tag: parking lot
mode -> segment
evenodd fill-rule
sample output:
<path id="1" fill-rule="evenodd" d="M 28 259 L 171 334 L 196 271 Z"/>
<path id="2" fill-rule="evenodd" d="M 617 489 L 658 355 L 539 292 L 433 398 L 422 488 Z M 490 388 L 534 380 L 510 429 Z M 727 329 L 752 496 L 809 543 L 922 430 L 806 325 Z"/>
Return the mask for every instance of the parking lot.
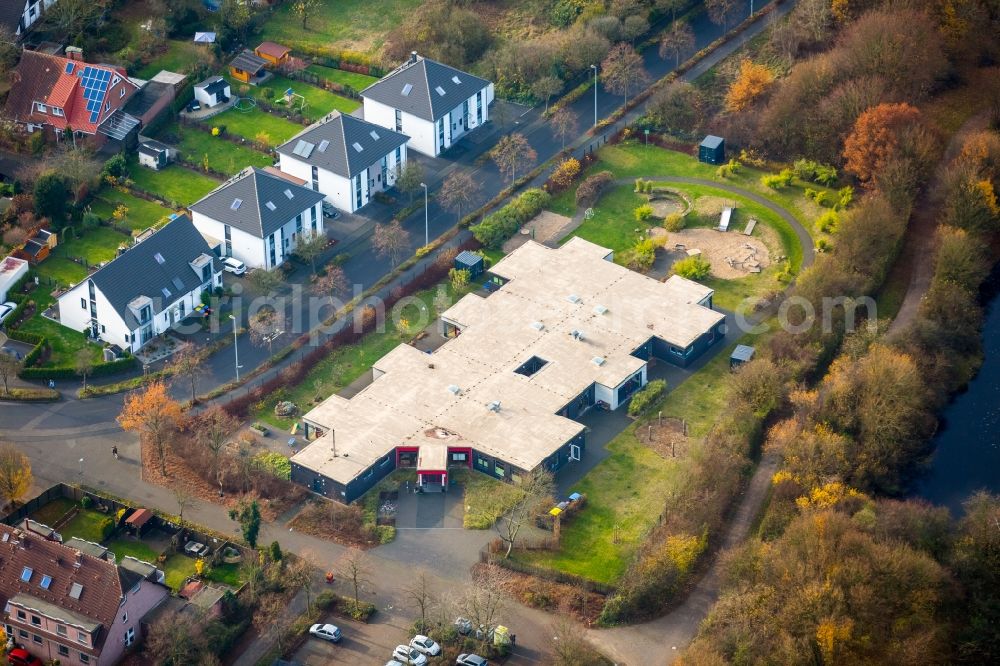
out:
<path id="1" fill-rule="evenodd" d="M 393 649 L 398 645 L 408 643 L 410 638 L 408 621 L 394 614 L 379 611 L 371 624 L 364 624 L 337 617 L 329 616 L 322 618 L 321 622 L 334 624 L 341 629 L 343 636 L 342 640 L 336 644 L 310 637 L 294 655 L 293 660 L 307 666 L 319 666 L 329 664 L 352 664 L 381 666 L 390 660 Z"/>

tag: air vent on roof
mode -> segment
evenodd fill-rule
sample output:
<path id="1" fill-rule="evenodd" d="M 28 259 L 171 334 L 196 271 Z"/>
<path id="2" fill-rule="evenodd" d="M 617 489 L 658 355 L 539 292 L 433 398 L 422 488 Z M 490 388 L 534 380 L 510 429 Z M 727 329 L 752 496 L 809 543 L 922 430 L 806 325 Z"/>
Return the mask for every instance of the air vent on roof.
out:
<path id="1" fill-rule="evenodd" d="M 162 287 L 164 288 L 161 288 L 161 293 L 163 294 L 164 298 L 170 298 L 171 294 L 171 293 L 166 287 Z"/>
<path id="2" fill-rule="evenodd" d="M 79 583 L 73 583 L 70 590 L 69 595 L 74 599 L 79 600 L 82 594 L 83 586 Z"/>
<path id="3" fill-rule="evenodd" d="M 594 307 L 593 312 L 598 315 L 602 315 L 606 313 L 608 310 L 608 308 L 604 306 L 599 304 Z"/>
<path id="4" fill-rule="evenodd" d="M 265 206 L 270 210 L 275 212 L 276 208 L 275 204 L 271 201 L 266 201 Z"/>
<path id="5" fill-rule="evenodd" d="M 5 532 L 2 536 L 2 542 L 6 543 L 9 539 L 9 534 Z"/>
<path id="6" fill-rule="evenodd" d="M 501 407 L 501 402 L 498 400 L 489 403 L 487 406 L 488 409 L 493 412 L 499 412 Z"/>
<path id="7" fill-rule="evenodd" d="M 607 360 L 603 357 L 597 356 L 592 358 L 592 362 L 597 366 L 599 367 L 604 365 L 606 361 Z"/>
<path id="8" fill-rule="evenodd" d="M 285 189 L 284 191 L 284 195 L 285 195 L 287 199 L 291 200 L 295 197 L 294 196 L 290 189 Z"/>
<path id="9" fill-rule="evenodd" d="M 537 331 L 542 331 L 544 328 L 544 323 L 540 321 L 536 321 L 531 324 L 531 327 Z"/>
<path id="10" fill-rule="evenodd" d="M 571 333 L 572 337 L 577 340 L 582 341 L 586 338 L 584 338 L 584 334 L 581 330 L 574 329 Z"/>
<path id="11" fill-rule="evenodd" d="M 461 84 L 461 81 L 457 75 L 453 75 L 452 79 L 451 80 L 456 84 Z"/>
<path id="12" fill-rule="evenodd" d="M 330 143 L 329 141 L 324 139 L 320 142 L 318 146 L 318 150 L 321 152 L 325 152 L 325 151 L 328 147 Z"/>
<path id="13" fill-rule="evenodd" d="M 403 86 L 402 91 L 402 95 L 404 96 L 408 96 L 410 92 L 411 92 L 413 87 L 412 84 L 407 83 Z"/>
<path id="14" fill-rule="evenodd" d="M 577 304 L 581 302 L 581 298 L 577 295 L 575 294 L 570 294 L 567 298 L 568 301 L 572 303 Z"/>
<path id="15" fill-rule="evenodd" d="M 184 283 L 176 276 L 171 279 L 172 284 L 179 293 L 184 291 Z"/>
<path id="16" fill-rule="evenodd" d="M 242 203 L 242 199 L 236 198 L 232 203 L 230 207 L 232 211 L 233 210 L 238 210 Z"/>
<path id="17" fill-rule="evenodd" d="M 373 131 L 370 131 L 370 136 L 375 140 L 379 140 L 380 136 L 375 130 L 371 130 Z"/>
<path id="18" fill-rule="evenodd" d="M 155 259 L 157 263 L 161 265 L 165 263 L 165 260 L 161 253 L 155 253 L 154 255 L 154 259 Z"/>
<path id="19" fill-rule="evenodd" d="M 461 391 L 460 387 L 456 385 L 452 384 L 447 387 L 447 390 L 454 395 L 458 395 Z"/>
<path id="20" fill-rule="evenodd" d="M 293 154 L 306 158 L 310 156 L 315 146 L 310 142 L 300 139 L 293 150 Z"/>
<path id="21" fill-rule="evenodd" d="M 435 89 L 437 93 L 441 96 L 445 96 L 446 94 L 445 90 L 440 86 L 437 86 Z"/>

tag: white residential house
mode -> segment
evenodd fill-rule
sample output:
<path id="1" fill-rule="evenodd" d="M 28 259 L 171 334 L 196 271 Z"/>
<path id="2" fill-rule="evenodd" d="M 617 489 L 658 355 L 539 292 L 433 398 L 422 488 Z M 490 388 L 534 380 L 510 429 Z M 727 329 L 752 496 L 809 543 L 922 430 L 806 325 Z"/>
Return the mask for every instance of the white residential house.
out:
<path id="1" fill-rule="evenodd" d="M 354 212 L 367 204 L 376 193 L 392 187 L 407 158 L 407 136 L 355 117 L 334 112 L 278 147 L 280 170 L 308 182 L 314 190 L 320 192 L 329 203 L 346 212 Z"/>
<path id="2" fill-rule="evenodd" d="M 494 98 L 494 84 L 488 81 L 438 62 L 421 57 L 414 52 L 407 62 L 361 92 L 365 119 L 380 126 L 408 135 L 410 148 L 425 155 L 436 157 L 466 134 L 489 120 L 489 106 Z"/>
<path id="3" fill-rule="evenodd" d="M 200 104 L 204 108 L 211 108 L 229 101 L 232 96 L 230 83 L 221 76 L 213 76 L 199 83 L 194 86 L 194 97 Z"/>
<path id="4" fill-rule="evenodd" d="M 56 0 L 4 0 L 0 5 L 0 24 L 4 25 L 9 28 L 14 35 L 19 38 L 23 37 L 27 32 L 43 15 L 45 10 L 56 4 Z"/>
<path id="5" fill-rule="evenodd" d="M 323 194 L 261 169 L 250 166 L 189 207 L 194 225 L 202 234 L 223 241 L 223 255 L 241 260 L 249 267 L 269 270 L 281 265 L 294 253 L 299 236 L 304 233 L 325 234 L 322 212 Z"/>
<path id="6" fill-rule="evenodd" d="M 222 285 L 220 262 L 214 257 L 205 240 L 187 216 L 181 214 L 58 298 L 60 324 L 77 331 L 89 330 L 92 337 L 134 352 L 158 335 L 195 313 L 195 309 L 201 302 L 203 293 Z"/>

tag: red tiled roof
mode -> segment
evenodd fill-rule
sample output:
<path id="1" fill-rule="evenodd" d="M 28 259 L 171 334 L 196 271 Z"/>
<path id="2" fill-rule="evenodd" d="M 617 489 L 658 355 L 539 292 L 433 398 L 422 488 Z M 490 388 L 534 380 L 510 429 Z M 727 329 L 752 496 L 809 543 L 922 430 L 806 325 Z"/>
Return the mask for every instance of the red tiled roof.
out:
<path id="1" fill-rule="evenodd" d="M 98 126 L 116 110 L 122 107 L 139 88 L 128 79 L 124 69 L 107 65 L 100 65 L 71 60 L 63 57 L 25 50 L 13 74 L 13 82 L 5 110 L 7 116 L 19 122 L 53 126 L 62 129 L 70 125 L 73 129 L 93 134 Z M 90 67 L 95 70 L 110 72 L 110 80 L 119 79 L 113 86 L 109 83 L 104 102 L 110 106 L 106 112 L 103 108 L 96 122 L 91 122 L 83 87 L 78 74 L 83 67 Z M 63 116 L 39 112 L 34 105 L 37 101 L 63 110 Z M 68 62 L 73 64 L 72 72 L 66 72 Z"/>
<path id="2" fill-rule="evenodd" d="M 153 513 L 149 510 L 144 508 L 140 508 L 130 515 L 126 522 L 128 524 L 136 528 L 140 528 L 148 522 L 153 517 Z"/>
<path id="3" fill-rule="evenodd" d="M 289 53 L 291 49 L 287 47 L 277 43 L 269 41 L 265 41 L 258 46 L 255 50 L 256 53 L 260 55 L 267 55 L 278 60 Z"/>
<path id="4" fill-rule="evenodd" d="M 107 634 L 107 628 L 113 624 L 123 596 L 121 584 L 116 565 L 80 552 L 63 545 L 0 523 L 0 607 L 4 607 L 10 599 L 19 594 L 29 595 L 100 623 L 105 628 L 96 636 L 95 647 L 100 649 Z M 77 599 L 69 595 L 75 583 L 83 587 Z M 41 587 L 42 576 L 51 577 L 48 589 Z M 21 579 L 26 567 L 31 569 L 31 575 L 27 582 Z"/>

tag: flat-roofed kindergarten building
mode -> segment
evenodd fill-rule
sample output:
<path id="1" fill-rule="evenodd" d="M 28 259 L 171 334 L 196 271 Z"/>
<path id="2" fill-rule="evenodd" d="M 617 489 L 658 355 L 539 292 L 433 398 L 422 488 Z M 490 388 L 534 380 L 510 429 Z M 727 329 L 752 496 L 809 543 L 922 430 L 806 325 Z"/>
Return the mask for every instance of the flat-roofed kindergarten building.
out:
<path id="1" fill-rule="evenodd" d="M 487 297 L 468 294 L 440 316 L 447 341 L 430 354 L 403 343 L 374 364 L 372 382 L 349 400 L 335 394 L 304 415 L 307 438 L 315 440 L 291 458 L 293 480 L 331 499 L 352 502 L 396 467 L 416 467 L 420 484 L 447 484 L 449 469 L 464 466 L 508 481 L 541 466 L 554 472 L 583 456 L 586 427 L 575 419 L 595 405 L 615 410 L 647 382 L 647 362 L 654 357 L 684 367 L 724 335 L 725 315 L 712 309 L 713 290 L 675 275 L 662 283 L 613 263 L 611 251 L 576 237 L 557 249 L 529 241 L 489 269 L 492 290 Z"/>

